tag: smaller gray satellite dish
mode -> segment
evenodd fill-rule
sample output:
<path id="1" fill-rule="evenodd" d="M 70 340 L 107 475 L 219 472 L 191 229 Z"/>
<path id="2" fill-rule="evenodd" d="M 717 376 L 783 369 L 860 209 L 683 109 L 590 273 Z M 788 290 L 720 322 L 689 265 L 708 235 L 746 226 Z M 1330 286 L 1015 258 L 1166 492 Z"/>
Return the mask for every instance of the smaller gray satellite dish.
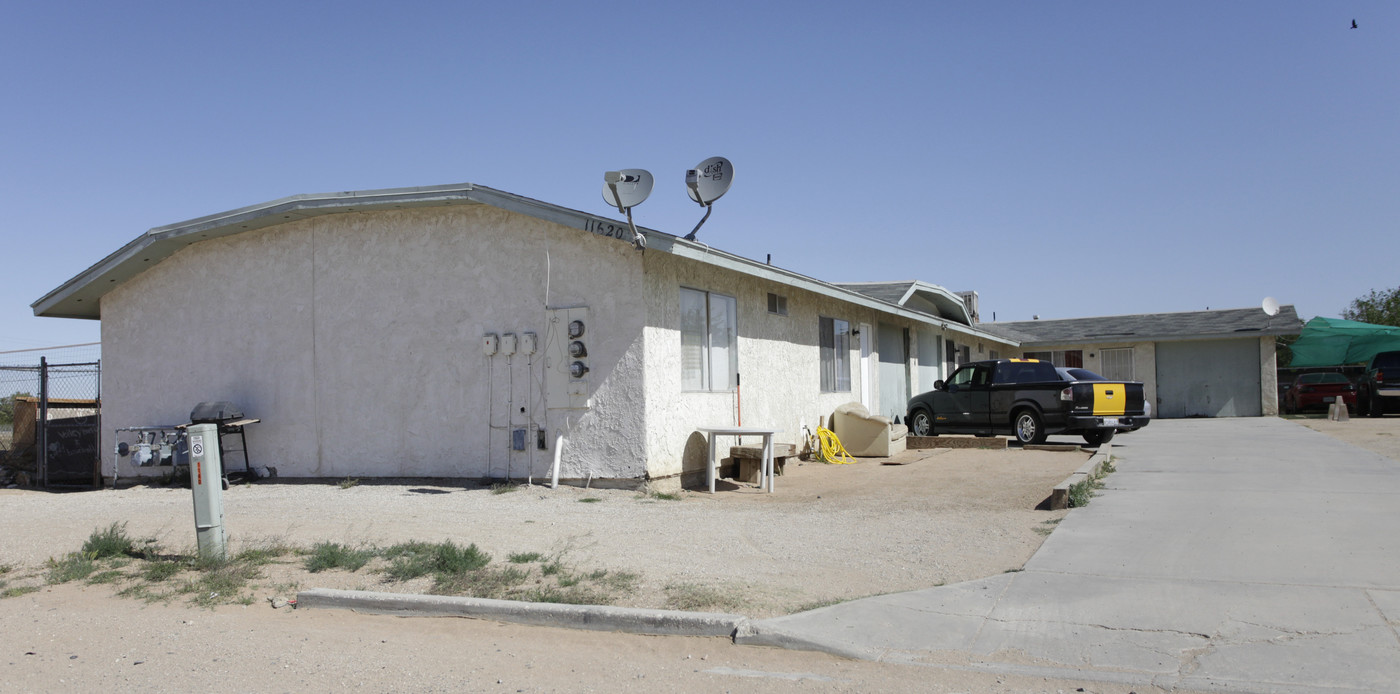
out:
<path id="1" fill-rule="evenodd" d="M 1262 303 L 1262 309 L 1270 317 L 1276 316 L 1280 310 L 1280 304 L 1274 297 L 1266 297 Z"/>
<path id="2" fill-rule="evenodd" d="M 703 161 L 694 168 L 686 171 L 687 192 L 692 200 L 703 206 L 708 206 L 727 192 L 732 182 L 733 174 L 732 164 L 725 157 L 712 157 Z"/>
<path id="3" fill-rule="evenodd" d="M 626 169 L 618 171 L 609 171 L 604 174 L 605 182 L 602 191 L 603 198 L 610 205 L 622 211 L 640 204 L 647 199 L 653 189 L 654 179 L 651 173 L 642 169 Z"/>

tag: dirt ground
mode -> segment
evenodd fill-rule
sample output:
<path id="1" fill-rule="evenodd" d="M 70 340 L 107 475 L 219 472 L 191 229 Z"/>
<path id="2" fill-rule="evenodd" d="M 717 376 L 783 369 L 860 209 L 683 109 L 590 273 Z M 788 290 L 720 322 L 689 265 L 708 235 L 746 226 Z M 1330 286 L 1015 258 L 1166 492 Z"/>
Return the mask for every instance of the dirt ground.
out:
<path id="1" fill-rule="evenodd" d="M 759 618 L 789 613 L 819 604 L 969 580 L 1020 568 L 1064 513 L 1035 510 L 1053 486 L 1088 459 L 1085 452 L 938 450 L 905 452 L 896 466 L 864 461 L 853 465 L 790 464 L 771 495 L 749 485 L 721 482 L 719 493 L 685 492 L 673 500 L 621 490 L 531 487 L 495 494 L 491 488 L 414 485 L 256 484 L 235 486 L 223 495 L 231 551 L 275 543 L 307 548 L 321 541 L 356 547 L 384 546 L 407 541 L 473 543 L 500 563 L 512 554 L 533 553 L 557 557 L 578 572 L 606 571 L 631 573 L 638 578 L 615 605 L 733 612 Z M 156 538 L 164 552 L 194 553 L 192 501 L 186 488 L 144 487 L 64 494 L 0 490 L 0 527 L 13 530 L 0 537 L 0 564 L 15 566 L 6 577 L 12 585 L 39 582 L 44 561 L 78 550 L 92 532 L 120 521 L 132 538 Z M 293 597 L 295 590 L 315 587 L 423 593 L 427 581 L 394 582 L 373 569 L 308 573 L 297 559 L 266 566 L 255 597 Z M 694 604 L 708 594 L 719 604 Z"/>
<path id="2" fill-rule="evenodd" d="M 422 585 L 386 583 L 373 571 L 308 573 L 295 561 L 266 567 L 245 602 L 198 609 L 181 598 L 151 603 L 115 596 L 114 585 L 44 584 L 44 562 L 78 549 L 93 531 L 121 521 L 132 537 L 156 537 L 163 547 L 190 552 L 194 541 L 189 490 L 139 486 L 129 489 L 60 494 L 0 489 L 0 582 L 40 586 L 40 590 L 0 600 L 0 663 L 7 663 L 7 681 L 21 691 L 112 689 L 244 691 L 357 689 L 367 691 L 1055 691 L 1128 692 L 1123 687 L 984 673 L 952 663 L 937 669 L 848 661 L 819 654 L 735 646 L 724 639 L 665 638 L 524 627 L 461 619 L 407 619 L 271 607 L 266 598 L 291 597 L 296 589 L 319 587 L 420 590 Z M 480 488 L 404 485 L 260 484 L 234 487 L 224 497 L 232 549 L 274 541 L 306 547 L 322 540 L 373 546 L 409 540 L 473 542 L 498 559 L 516 552 L 556 552 L 578 569 L 636 572 L 637 586 L 615 604 L 672 608 L 677 586 L 708 586 L 737 599 L 727 610 L 754 617 L 782 614 L 816 604 L 973 579 L 1020 568 L 1066 511 L 1035 511 L 1053 486 L 1088 459 L 1084 452 L 938 450 L 905 453 L 899 465 L 790 464 L 772 496 L 747 485 L 723 482 L 717 495 L 686 491 L 673 501 L 630 491 L 529 487 L 503 494 Z"/>
<path id="3" fill-rule="evenodd" d="M 338 611 L 273 609 L 263 599 L 300 587 L 381 587 L 366 573 L 279 573 L 259 578 L 255 602 L 201 609 L 179 601 L 148 603 L 114 596 L 114 586 L 73 582 L 50 586 L 35 578 L 47 558 L 76 550 L 93 530 L 120 520 L 134 536 L 153 535 L 174 549 L 193 545 L 192 513 L 187 490 L 136 487 L 128 490 L 60 494 L 0 489 L 0 583 L 39 583 L 40 590 L 0 600 L 0 660 L 5 690 L 27 692 L 109 690 L 191 691 L 812 692 L 1156 692 L 1150 687 L 993 673 L 956 659 L 929 667 L 845 660 L 815 653 L 735 646 L 726 639 L 641 636 L 519 626 L 467 619 L 389 618 Z M 318 541 L 384 543 L 408 539 L 473 541 L 495 555 L 570 545 L 571 563 L 641 572 L 640 587 L 624 604 L 666 606 L 666 585 L 689 581 L 721 586 L 746 597 L 741 612 L 753 616 L 783 612 L 803 604 L 961 581 L 1021 567 L 1063 512 L 1033 511 L 1053 485 L 1086 459 L 1086 454 L 1011 450 L 911 454 L 911 465 L 795 466 L 779 479 L 775 496 L 730 483 L 717 495 L 686 493 L 676 502 L 619 491 L 532 488 L 498 495 L 482 489 L 416 486 L 257 485 L 229 490 L 227 520 L 234 546 L 276 538 L 305 546 Z M 1334 423 L 1318 418 L 1295 418 L 1297 423 L 1400 461 L 1400 417 Z"/>
<path id="4" fill-rule="evenodd" d="M 1325 415 L 1294 415 L 1285 418 L 1301 425 L 1365 449 L 1393 459 L 1400 460 L 1400 416 L 1392 415 L 1380 418 L 1354 417 L 1344 422 L 1336 422 L 1328 420 Z"/>

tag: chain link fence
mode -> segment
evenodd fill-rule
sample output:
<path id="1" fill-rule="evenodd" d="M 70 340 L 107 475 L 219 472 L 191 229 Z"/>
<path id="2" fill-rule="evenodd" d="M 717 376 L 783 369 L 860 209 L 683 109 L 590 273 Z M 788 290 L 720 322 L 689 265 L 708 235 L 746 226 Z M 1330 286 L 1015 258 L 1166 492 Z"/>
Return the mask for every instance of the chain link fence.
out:
<path id="1" fill-rule="evenodd" d="M 0 353 L 0 486 L 100 486 L 100 360 L 55 363 L 47 355 L 50 350 L 71 357 L 81 353 L 77 348 L 87 348 L 87 354 L 99 355 L 93 344 L 48 349 Z"/>

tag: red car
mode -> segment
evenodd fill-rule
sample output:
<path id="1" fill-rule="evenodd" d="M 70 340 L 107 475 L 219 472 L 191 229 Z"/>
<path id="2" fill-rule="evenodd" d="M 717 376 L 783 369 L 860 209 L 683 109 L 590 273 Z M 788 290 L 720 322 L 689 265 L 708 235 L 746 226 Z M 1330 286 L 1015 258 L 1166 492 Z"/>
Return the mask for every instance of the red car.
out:
<path id="1" fill-rule="evenodd" d="M 1286 413 L 1298 412 L 1311 407 L 1324 407 L 1334 402 L 1339 398 L 1345 403 L 1349 412 L 1354 411 L 1356 403 L 1356 387 L 1341 373 L 1309 373 L 1298 376 L 1284 396 L 1283 408 Z"/>

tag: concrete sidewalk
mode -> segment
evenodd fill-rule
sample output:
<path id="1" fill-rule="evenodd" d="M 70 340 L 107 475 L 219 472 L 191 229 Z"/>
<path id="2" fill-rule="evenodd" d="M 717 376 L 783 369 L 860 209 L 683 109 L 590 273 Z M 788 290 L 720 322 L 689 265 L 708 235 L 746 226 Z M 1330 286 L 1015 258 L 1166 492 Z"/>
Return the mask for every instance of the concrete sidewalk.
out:
<path id="1" fill-rule="evenodd" d="M 1285 421 L 1272 418 L 1162 421 L 1114 441 L 1116 472 L 1105 479 L 1109 487 L 1087 507 L 1071 512 L 1022 571 L 956 585 L 866 599 L 741 626 L 736 642 L 821 650 L 860 658 L 898 662 L 943 662 L 969 655 L 978 669 L 1195 689 L 1252 692 L 1400 692 L 1400 463 Z"/>

